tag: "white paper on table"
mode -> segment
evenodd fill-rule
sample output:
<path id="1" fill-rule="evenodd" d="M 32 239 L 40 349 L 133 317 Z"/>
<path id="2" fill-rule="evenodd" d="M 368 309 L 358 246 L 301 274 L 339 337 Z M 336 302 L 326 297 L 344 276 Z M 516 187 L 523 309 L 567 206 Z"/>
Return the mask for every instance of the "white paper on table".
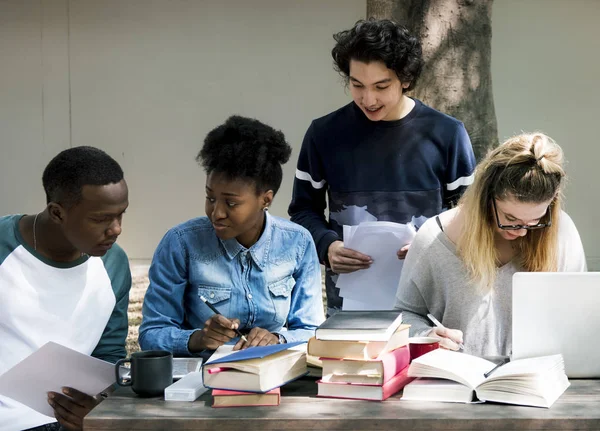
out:
<path id="1" fill-rule="evenodd" d="M 343 310 L 369 310 L 392 309 L 395 303 L 396 292 L 404 260 L 397 259 L 397 251 L 406 244 L 411 243 L 415 235 L 415 231 L 412 226 L 389 222 L 365 222 L 348 229 L 344 225 L 344 234 L 348 233 L 348 237 L 344 236 L 344 246 L 368 255 L 372 257 L 373 263 L 370 268 L 346 274 L 340 274 L 336 286 L 340 288 L 340 296 L 344 298 Z"/>
<path id="2" fill-rule="evenodd" d="M 40 348 L 0 376 L 0 393 L 33 409 L 45 415 L 54 417 L 54 411 L 47 401 L 47 392 L 51 391 L 62 393 L 62 387 L 68 386 L 93 396 L 101 392 L 116 382 L 114 364 L 86 355 L 53 342 L 48 342 Z"/>

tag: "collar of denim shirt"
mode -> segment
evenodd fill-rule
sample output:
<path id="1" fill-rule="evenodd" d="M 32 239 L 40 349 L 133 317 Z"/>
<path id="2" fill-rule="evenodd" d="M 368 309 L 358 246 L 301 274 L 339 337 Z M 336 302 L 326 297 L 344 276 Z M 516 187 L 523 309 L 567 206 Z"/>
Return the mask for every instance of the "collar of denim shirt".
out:
<path id="1" fill-rule="evenodd" d="M 248 251 L 258 267 L 262 270 L 266 267 L 267 263 L 272 233 L 272 217 L 267 210 L 265 213 L 265 227 L 258 241 L 248 249 L 239 243 L 235 238 L 224 240 L 219 239 L 229 259 L 232 260 L 241 252 Z"/>

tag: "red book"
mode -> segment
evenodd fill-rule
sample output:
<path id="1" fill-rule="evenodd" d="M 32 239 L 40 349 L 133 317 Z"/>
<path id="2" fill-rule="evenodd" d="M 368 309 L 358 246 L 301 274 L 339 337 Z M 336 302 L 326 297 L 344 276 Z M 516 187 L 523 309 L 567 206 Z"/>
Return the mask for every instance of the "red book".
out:
<path id="1" fill-rule="evenodd" d="M 382 385 L 389 381 L 401 371 L 409 365 L 410 359 L 409 346 L 403 346 L 395 350 L 382 354 L 378 359 L 366 360 L 355 360 L 322 358 L 323 376 L 322 381 L 328 383 L 346 383 L 376 385 Z"/>
<path id="2" fill-rule="evenodd" d="M 266 393 L 259 393 L 235 391 L 212 389 L 213 403 L 212 407 L 216 408 L 227 407 L 260 406 L 278 406 L 280 403 L 280 388 L 276 388 Z"/>
<path id="3" fill-rule="evenodd" d="M 349 383 L 333 383 L 323 382 L 322 380 L 318 381 L 318 392 L 317 396 L 322 397 L 342 398 L 368 400 L 382 401 L 397 393 L 407 384 L 411 382 L 414 378 L 407 376 L 408 368 L 407 366 L 382 386 L 378 385 L 355 384 Z"/>

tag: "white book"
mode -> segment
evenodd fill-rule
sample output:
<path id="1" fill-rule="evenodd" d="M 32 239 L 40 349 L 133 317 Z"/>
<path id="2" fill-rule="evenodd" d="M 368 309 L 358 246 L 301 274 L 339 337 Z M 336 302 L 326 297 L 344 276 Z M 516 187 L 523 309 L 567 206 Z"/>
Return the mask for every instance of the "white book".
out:
<path id="1" fill-rule="evenodd" d="M 408 376 L 419 378 L 406 386 L 403 393 L 403 400 L 423 400 L 453 402 L 491 401 L 496 402 L 549 408 L 564 392 L 570 384 L 565 374 L 563 358 L 561 354 L 533 358 L 521 359 L 506 363 L 495 370 L 487 377 L 483 376 L 497 366 L 493 362 L 467 354 L 441 349 L 437 349 L 414 360 L 409 367 Z"/>

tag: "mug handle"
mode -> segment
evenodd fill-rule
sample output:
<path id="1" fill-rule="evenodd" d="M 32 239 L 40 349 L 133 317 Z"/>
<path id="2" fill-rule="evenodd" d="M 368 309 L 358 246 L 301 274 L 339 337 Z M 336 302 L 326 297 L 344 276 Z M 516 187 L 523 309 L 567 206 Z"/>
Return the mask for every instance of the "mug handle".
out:
<path id="1" fill-rule="evenodd" d="M 132 384 L 132 377 L 128 382 L 124 380 L 123 380 L 121 376 L 120 375 L 120 366 L 123 364 L 127 363 L 131 364 L 131 359 L 129 358 L 119 359 L 115 364 L 115 371 L 116 381 L 118 385 L 123 386 L 131 386 Z"/>

